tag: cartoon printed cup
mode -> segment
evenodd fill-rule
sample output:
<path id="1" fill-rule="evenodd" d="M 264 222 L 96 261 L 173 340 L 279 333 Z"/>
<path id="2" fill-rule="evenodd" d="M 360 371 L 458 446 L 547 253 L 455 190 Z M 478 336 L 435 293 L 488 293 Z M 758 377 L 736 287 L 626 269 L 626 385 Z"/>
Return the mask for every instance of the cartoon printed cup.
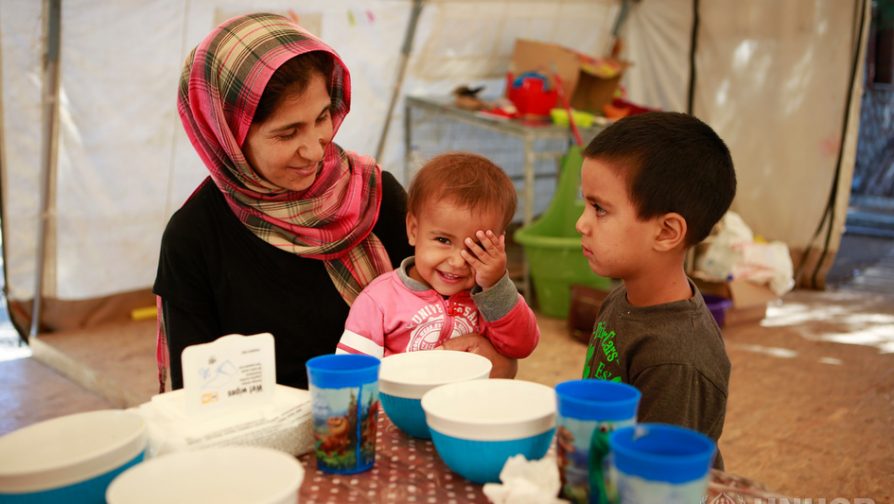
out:
<path id="1" fill-rule="evenodd" d="M 620 504 L 649 504 L 654 503 L 671 504 L 698 503 L 704 501 L 711 467 L 716 451 L 716 443 L 708 437 L 691 429 L 663 424 L 644 423 L 617 429 L 608 439 L 612 452 L 612 464 L 611 477 L 617 489 Z"/>
<path id="2" fill-rule="evenodd" d="M 375 460 L 375 451 L 377 416 L 379 408 L 378 379 L 380 360 L 372 356 L 347 354 L 317 356 L 306 363 L 312 403 L 315 454 L 318 468 L 324 472 L 338 474 L 350 474 L 362 472 L 372 468 Z"/>
<path id="3" fill-rule="evenodd" d="M 562 497 L 578 504 L 608 504 L 614 496 L 608 477 L 609 453 L 608 436 L 617 428 L 635 424 L 637 410 L 641 394 L 635 387 L 623 383 L 592 379 L 582 379 L 563 382 L 556 386 L 558 412 L 556 437 L 557 443 L 557 459 L 562 485 Z"/>

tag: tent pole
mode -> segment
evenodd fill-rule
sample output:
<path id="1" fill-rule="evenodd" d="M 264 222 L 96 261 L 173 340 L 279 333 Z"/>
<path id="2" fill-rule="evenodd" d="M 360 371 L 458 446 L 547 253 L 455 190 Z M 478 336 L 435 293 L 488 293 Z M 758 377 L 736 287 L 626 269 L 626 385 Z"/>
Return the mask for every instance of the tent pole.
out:
<path id="1" fill-rule="evenodd" d="M 6 198 L 4 192 L 7 187 L 7 174 L 5 140 L 4 134 L 5 124 L 3 119 L 4 115 L 3 94 L 4 83 L 3 78 L 3 56 L 2 41 L 0 41 L 0 246 L 3 242 L 3 237 L 8 236 L 7 232 L 7 225 L 5 217 L 5 204 Z M 8 288 L 7 260 L 6 247 L 2 245 L 2 266 L 3 284 L 2 295 L 7 299 L 9 291 Z M 22 336 L 22 332 L 16 327 L 17 332 Z"/>
<path id="2" fill-rule="evenodd" d="M 836 231 L 839 245 L 843 224 L 846 219 L 846 209 L 850 194 L 850 182 L 852 178 L 863 90 L 863 79 L 865 64 L 865 54 L 871 22 L 866 21 L 871 19 L 872 9 L 870 0 L 856 0 L 855 11 L 854 43 L 852 49 L 853 57 L 842 125 L 841 137 L 833 180 L 825 213 L 821 222 L 825 222 L 828 214 L 828 222 L 821 252 L 815 265 L 808 286 L 815 289 L 825 289 L 825 276 L 832 265 L 825 265 L 833 235 Z M 846 162 L 851 176 L 842 183 L 842 172 Z M 843 212 L 839 210 L 842 203 L 845 208 Z M 795 281 L 799 282 L 799 278 L 795 276 Z M 811 250 L 808 245 L 807 254 Z M 833 256 L 837 254 L 837 246 Z"/>
<path id="3" fill-rule="evenodd" d="M 412 52 L 413 43 L 418 22 L 425 0 L 413 0 L 413 5 L 408 22 L 402 47 L 397 77 L 391 95 L 385 120 L 376 151 L 375 159 L 377 163 L 381 164 L 381 160 L 383 153 L 393 113 L 404 79 L 409 58 Z"/>
<path id="4" fill-rule="evenodd" d="M 5 132 L 3 96 L 3 56 L 2 43 L 0 43 L 0 244 L 4 243 L 2 238 L 9 236 L 7 220 L 5 219 L 8 184 L 8 168 L 6 154 Z M 3 279 L 2 296 L 4 305 L 0 309 L 5 309 L 10 323 L 19 337 L 19 346 L 24 345 L 27 341 L 26 329 L 20 320 L 12 316 L 9 304 L 8 261 L 7 247 L 3 244 L 2 249 L 2 271 Z M 0 11 L 4 10 L 0 5 Z"/>
<path id="5" fill-rule="evenodd" d="M 695 97 L 697 78 L 697 60 L 696 62 L 698 38 L 700 26 L 700 0 L 693 0 L 692 5 L 692 10 L 693 20 L 690 33 L 689 70 L 689 78 L 687 96 L 687 114 L 694 115 Z"/>
<path id="6" fill-rule="evenodd" d="M 47 241 L 46 236 L 49 230 L 51 181 L 54 170 L 58 145 L 58 137 L 59 62 L 61 43 L 61 0 L 44 0 L 45 36 L 45 48 L 43 66 L 42 107 L 42 139 L 39 210 L 38 236 L 36 260 L 36 276 L 29 339 L 38 335 L 45 268 Z"/>
<path id="7" fill-rule="evenodd" d="M 621 34 L 621 30 L 629 14 L 632 2 L 638 2 L 642 0 L 620 0 L 620 6 L 619 11 L 615 18 L 611 31 L 610 46 L 608 51 L 603 51 L 603 55 L 611 56 L 613 58 L 618 57 L 622 47 Z"/>

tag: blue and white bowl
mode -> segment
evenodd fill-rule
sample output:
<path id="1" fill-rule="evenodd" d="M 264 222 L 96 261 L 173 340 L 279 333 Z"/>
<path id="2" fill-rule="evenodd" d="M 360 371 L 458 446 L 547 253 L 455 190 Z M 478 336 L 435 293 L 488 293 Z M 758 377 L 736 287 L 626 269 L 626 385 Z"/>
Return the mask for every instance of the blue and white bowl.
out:
<path id="1" fill-rule="evenodd" d="M 25 427 L 0 437 L 0 503 L 102 503 L 109 483 L 120 473 L 143 460 L 147 443 L 146 424 L 137 413 L 121 410 L 101 410 L 54 418 Z"/>
<path id="2" fill-rule="evenodd" d="M 251 446 L 222 446 L 178 452 L 158 457 L 125 471 L 110 484 L 105 497 L 108 504 L 208 503 L 223 504 L 294 504 L 298 501 L 300 488 L 305 472 L 301 463 L 291 454 L 265 447 Z"/>
<path id="3" fill-rule="evenodd" d="M 431 437 L 424 413 L 420 403 L 422 396 L 431 389 L 446 384 L 488 378 L 492 365 L 489 359 L 473 353 L 444 350 L 429 350 L 390 355 L 382 359 L 379 375 L 379 395 L 381 403 L 390 420 L 400 429 L 411 436 L 427 439 Z"/>
<path id="4" fill-rule="evenodd" d="M 507 459 L 520 454 L 529 460 L 541 459 L 548 452 L 555 431 L 556 411 L 556 395 L 553 389 L 544 385 L 522 380 L 492 379 L 449 384 L 435 388 L 425 394 L 421 401 L 436 450 L 443 461 L 455 472 L 475 483 L 496 482 Z"/>

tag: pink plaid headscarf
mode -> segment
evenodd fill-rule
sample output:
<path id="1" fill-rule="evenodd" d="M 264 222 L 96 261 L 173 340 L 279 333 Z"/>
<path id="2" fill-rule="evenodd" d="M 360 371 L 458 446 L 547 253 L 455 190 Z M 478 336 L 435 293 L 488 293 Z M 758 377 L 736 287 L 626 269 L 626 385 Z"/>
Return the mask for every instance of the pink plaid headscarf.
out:
<path id="1" fill-rule="evenodd" d="M 181 78 L 177 107 L 186 133 L 236 216 L 254 234 L 274 246 L 304 257 L 323 260 L 331 279 L 348 305 L 375 276 L 392 269 L 386 250 L 372 231 L 378 217 L 381 200 L 381 170 L 372 159 L 349 152 L 330 142 L 326 147 L 319 176 L 307 190 L 299 192 L 286 190 L 265 181 L 250 165 L 241 149 L 259 101 L 270 78 L 279 67 L 292 58 L 313 51 L 324 51 L 333 57 L 334 68 L 329 84 L 334 135 L 350 108 L 350 78 L 348 70 L 333 49 L 285 17 L 271 14 L 252 14 L 227 20 L 206 37 L 187 58 Z"/>

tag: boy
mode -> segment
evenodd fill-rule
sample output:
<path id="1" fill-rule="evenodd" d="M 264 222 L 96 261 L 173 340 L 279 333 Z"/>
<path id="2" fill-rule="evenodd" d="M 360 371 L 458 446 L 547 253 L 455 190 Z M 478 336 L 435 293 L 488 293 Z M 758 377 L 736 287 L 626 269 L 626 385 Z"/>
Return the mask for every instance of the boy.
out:
<path id="1" fill-rule="evenodd" d="M 449 153 L 432 158 L 416 175 L 408 191 L 407 233 L 410 245 L 415 247 L 415 255 L 405 259 L 395 271 L 382 275 L 369 284 L 352 304 L 336 353 L 363 353 L 379 357 L 410 351 L 435 349 L 451 338 L 473 333 L 487 337 L 499 354 L 514 359 L 527 357 L 539 342 L 539 331 L 534 314 L 517 291 L 506 270 L 505 231 L 515 213 L 516 191 L 510 179 L 500 168 L 482 156 L 468 153 Z"/>
<path id="2" fill-rule="evenodd" d="M 597 274 L 622 280 L 622 285 L 611 292 L 602 304 L 591 337 L 584 366 L 584 377 L 626 382 L 642 391 L 637 421 L 676 424 L 702 432 L 717 441 L 721 434 L 725 416 L 730 366 L 719 329 L 700 293 L 683 270 L 686 251 L 704 239 L 729 207 L 735 194 L 736 180 L 731 156 L 723 140 L 707 125 L 688 114 L 657 112 L 626 117 L 605 129 L 585 149 L 581 175 L 582 195 L 587 205 L 576 225 L 589 266 Z M 719 451 L 714 466 L 724 467 Z"/>

